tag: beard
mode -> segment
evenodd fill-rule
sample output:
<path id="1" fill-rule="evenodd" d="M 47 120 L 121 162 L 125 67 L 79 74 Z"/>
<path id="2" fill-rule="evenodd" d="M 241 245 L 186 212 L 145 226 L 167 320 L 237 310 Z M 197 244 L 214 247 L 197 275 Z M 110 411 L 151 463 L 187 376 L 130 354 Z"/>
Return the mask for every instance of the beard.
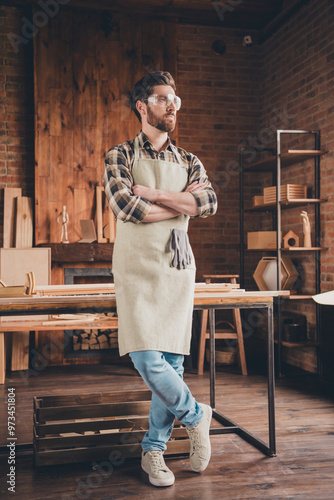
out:
<path id="1" fill-rule="evenodd" d="M 154 113 L 150 106 L 148 106 L 147 109 L 147 120 L 148 124 L 164 132 L 172 132 L 175 128 L 176 122 L 175 118 L 173 121 L 168 120 L 168 116 L 171 115 L 176 116 L 172 114 L 174 113 L 166 113 L 162 118 L 158 118 Z"/>

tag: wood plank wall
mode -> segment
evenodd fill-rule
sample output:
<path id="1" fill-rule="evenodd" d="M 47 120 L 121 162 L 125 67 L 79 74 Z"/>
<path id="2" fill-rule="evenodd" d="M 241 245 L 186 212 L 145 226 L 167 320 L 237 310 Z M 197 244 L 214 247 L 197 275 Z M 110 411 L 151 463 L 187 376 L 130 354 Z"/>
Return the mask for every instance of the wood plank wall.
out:
<path id="1" fill-rule="evenodd" d="M 63 8 L 34 38 L 35 146 L 35 244 L 59 242 L 61 228 L 55 221 L 65 204 L 71 221 L 68 226 L 69 242 L 81 240 L 80 219 L 91 219 L 95 217 L 95 185 L 102 185 L 104 155 L 113 145 L 132 139 L 140 128 L 140 124 L 127 105 L 127 95 L 136 81 L 150 71 L 161 70 L 169 71 L 176 76 L 176 26 L 173 22 L 128 15 L 78 9 Z"/>

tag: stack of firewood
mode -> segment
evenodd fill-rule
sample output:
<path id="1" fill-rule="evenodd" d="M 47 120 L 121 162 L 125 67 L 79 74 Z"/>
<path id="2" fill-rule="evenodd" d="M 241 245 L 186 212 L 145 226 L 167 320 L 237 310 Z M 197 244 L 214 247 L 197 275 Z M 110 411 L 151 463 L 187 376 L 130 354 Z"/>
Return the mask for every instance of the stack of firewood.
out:
<path id="1" fill-rule="evenodd" d="M 117 330 L 106 330 L 90 329 L 86 329 L 81 331 L 76 331 L 73 335 L 73 348 L 75 351 L 80 350 L 88 350 L 109 349 L 118 348 L 117 335 Z"/>

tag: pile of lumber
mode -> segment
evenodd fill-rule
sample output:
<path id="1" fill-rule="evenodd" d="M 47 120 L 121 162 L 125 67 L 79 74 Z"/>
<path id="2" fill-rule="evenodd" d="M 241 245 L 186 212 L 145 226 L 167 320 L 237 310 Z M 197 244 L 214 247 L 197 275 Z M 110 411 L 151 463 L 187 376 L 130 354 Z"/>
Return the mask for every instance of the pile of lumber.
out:
<path id="1" fill-rule="evenodd" d="M 77 351 L 80 350 L 91 350 L 112 349 L 118 347 L 117 334 L 117 329 L 113 330 L 86 329 L 82 331 L 75 331 L 72 338 L 73 340 L 73 350 Z"/>

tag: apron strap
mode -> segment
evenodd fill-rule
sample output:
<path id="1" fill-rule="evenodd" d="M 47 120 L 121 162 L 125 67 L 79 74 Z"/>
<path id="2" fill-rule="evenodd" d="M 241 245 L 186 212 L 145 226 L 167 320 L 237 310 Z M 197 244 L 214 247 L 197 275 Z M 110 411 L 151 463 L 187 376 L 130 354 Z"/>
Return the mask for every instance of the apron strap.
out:
<path id="1" fill-rule="evenodd" d="M 139 141 L 137 136 L 134 141 L 134 161 L 137 161 L 139 158 Z"/>
<path id="2" fill-rule="evenodd" d="M 134 140 L 134 157 L 130 167 L 132 172 L 134 164 L 139 160 L 139 141 L 137 136 Z"/>
<path id="3" fill-rule="evenodd" d="M 137 136 L 134 141 L 134 162 L 136 162 L 139 158 L 139 141 Z M 176 146 L 172 145 L 173 147 L 173 152 L 176 157 L 177 160 L 181 167 L 184 167 L 184 162 Z"/>

